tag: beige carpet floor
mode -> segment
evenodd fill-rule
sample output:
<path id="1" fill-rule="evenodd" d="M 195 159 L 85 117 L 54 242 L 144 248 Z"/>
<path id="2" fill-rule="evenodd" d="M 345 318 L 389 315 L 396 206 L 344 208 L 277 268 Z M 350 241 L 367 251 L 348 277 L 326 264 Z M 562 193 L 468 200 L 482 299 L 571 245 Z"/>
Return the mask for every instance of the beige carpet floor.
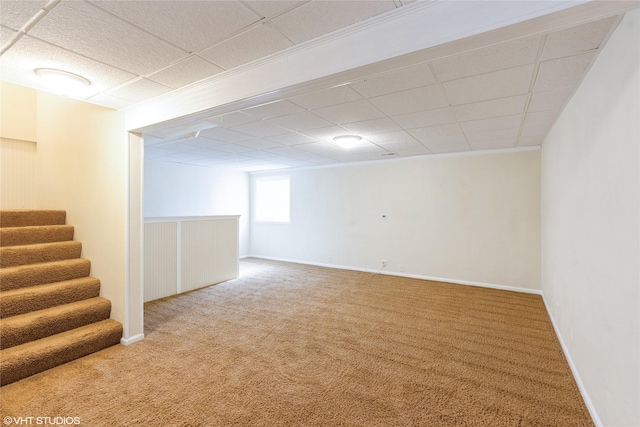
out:
<path id="1" fill-rule="evenodd" d="M 1 417 L 78 417 L 82 426 L 585 426 L 593 425 L 575 384 L 540 297 L 534 295 L 253 259 L 243 260 L 239 279 L 148 304 L 145 309 L 146 340 L 127 347 L 118 345 L 1 388 Z"/>

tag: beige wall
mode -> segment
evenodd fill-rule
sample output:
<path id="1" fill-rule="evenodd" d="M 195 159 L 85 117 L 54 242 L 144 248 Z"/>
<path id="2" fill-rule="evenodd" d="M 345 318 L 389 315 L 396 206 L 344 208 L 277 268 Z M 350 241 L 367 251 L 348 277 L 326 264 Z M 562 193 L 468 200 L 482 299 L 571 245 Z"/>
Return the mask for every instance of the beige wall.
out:
<path id="1" fill-rule="evenodd" d="M 112 301 L 112 318 L 124 322 L 125 282 L 125 233 L 128 162 L 128 143 L 123 114 L 106 108 L 38 91 L 37 126 L 38 158 L 38 209 L 65 209 L 67 213 L 67 222 L 75 226 L 75 238 L 83 243 L 83 256 L 91 260 L 92 264 L 91 274 L 102 281 L 101 294 Z"/>
<path id="2" fill-rule="evenodd" d="M 365 269 L 379 271 L 383 258 L 389 262 L 384 271 L 463 282 L 540 290 L 540 154 L 538 150 L 509 153 L 403 159 L 397 161 L 295 171 L 288 173 L 291 179 L 291 224 L 251 223 L 251 255 Z M 252 174 L 253 182 L 260 176 L 283 175 L 275 173 Z"/>
<path id="3" fill-rule="evenodd" d="M 37 122 L 36 118 L 37 104 L 37 91 L 0 81 L 0 209 L 32 209 L 37 206 L 36 191 L 36 169 L 37 165 L 36 152 L 36 144 Z"/>
<path id="4" fill-rule="evenodd" d="M 587 396 L 587 401 L 596 417 L 605 426 L 640 426 L 640 107 L 640 15 L 637 9 L 625 17 L 603 50 L 543 144 L 542 153 L 542 287 L 546 301 Z"/>
<path id="5" fill-rule="evenodd" d="M 24 206 L 42 209 L 62 209 L 67 211 L 67 223 L 75 226 L 75 238 L 83 243 L 83 256 L 91 260 L 92 264 L 91 274 L 102 281 L 101 294 L 113 302 L 112 317 L 124 323 L 125 311 L 125 268 L 126 258 L 125 231 L 128 164 L 128 143 L 123 114 L 106 108 L 2 82 L 1 87 L 2 138 L 26 141 L 36 141 L 35 206 Z M 13 200 L 6 208 L 17 208 Z"/>

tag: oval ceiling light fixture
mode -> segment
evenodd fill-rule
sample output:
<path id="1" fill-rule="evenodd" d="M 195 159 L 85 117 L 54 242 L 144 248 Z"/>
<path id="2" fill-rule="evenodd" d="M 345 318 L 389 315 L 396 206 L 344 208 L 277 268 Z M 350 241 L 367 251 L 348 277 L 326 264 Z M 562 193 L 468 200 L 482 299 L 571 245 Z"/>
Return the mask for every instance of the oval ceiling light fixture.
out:
<path id="1" fill-rule="evenodd" d="M 340 135 L 333 138 L 334 144 L 344 149 L 351 149 L 355 147 L 360 144 L 362 137 L 355 135 Z"/>
<path id="2" fill-rule="evenodd" d="M 90 86 L 91 82 L 87 79 L 81 76 L 66 71 L 46 68 L 40 68 L 35 70 L 35 72 L 47 88 L 53 92 L 66 96 L 77 96 L 81 94 L 83 90 Z"/>

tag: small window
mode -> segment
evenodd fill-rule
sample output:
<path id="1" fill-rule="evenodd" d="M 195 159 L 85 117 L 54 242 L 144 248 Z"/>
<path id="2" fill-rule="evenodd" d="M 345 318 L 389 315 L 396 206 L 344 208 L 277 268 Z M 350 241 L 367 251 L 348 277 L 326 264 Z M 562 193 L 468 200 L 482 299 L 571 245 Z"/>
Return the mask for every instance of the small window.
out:
<path id="1" fill-rule="evenodd" d="M 279 177 L 277 178 L 263 178 L 257 179 L 255 189 L 255 220 L 261 222 L 290 222 L 290 181 L 288 177 Z"/>

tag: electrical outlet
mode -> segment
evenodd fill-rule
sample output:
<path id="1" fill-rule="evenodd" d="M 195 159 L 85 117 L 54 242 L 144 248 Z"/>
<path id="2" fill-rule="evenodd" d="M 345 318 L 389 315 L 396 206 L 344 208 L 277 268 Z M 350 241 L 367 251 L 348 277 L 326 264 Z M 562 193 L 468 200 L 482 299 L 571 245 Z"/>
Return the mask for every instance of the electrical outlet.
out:
<path id="1" fill-rule="evenodd" d="M 387 260 L 383 260 L 382 259 L 381 264 L 383 268 L 387 267 Z"/>

